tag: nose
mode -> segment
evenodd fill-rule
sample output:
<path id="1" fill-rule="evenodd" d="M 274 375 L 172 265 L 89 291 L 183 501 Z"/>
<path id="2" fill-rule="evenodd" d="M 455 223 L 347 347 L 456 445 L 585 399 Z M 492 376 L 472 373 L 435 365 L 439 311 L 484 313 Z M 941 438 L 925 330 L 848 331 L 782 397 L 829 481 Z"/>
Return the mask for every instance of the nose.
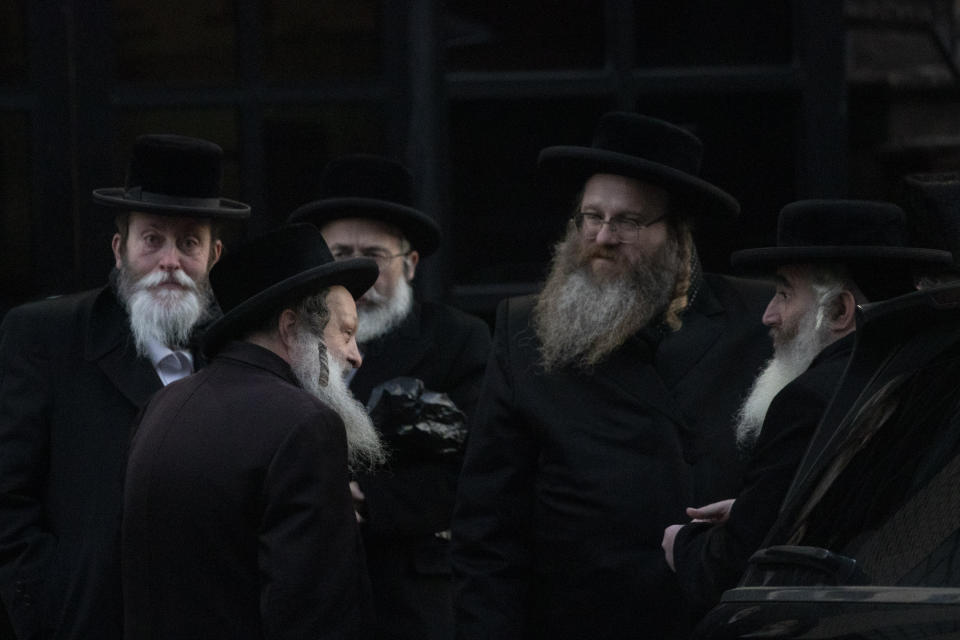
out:
<path id="1" fill-rule="evenodd" d="M 352 339 L 344 354 L 347 361 L 354 369 L 358 369 L 362 363 L 362 357 L 360 353 L 355 339 Z"/>
<path id="2" fill-rule="evenodd" d="M 174 271 L 181 268 L 181 255 L 179 250 L 174 243 L 168 243 L 162 250 L 160 254 L 159 267 L 166 271 Z"/>
<path id="3" fill-rule="evenodd" d="M 779 325 L 781 320 L 776 297 L 774 297 L 768 304 L 762 318 L 762 322 L 765 326 L 772 327 Z"/>
<path id="4" fill-rule="evenodd" d="M 596 243 L 606 245 L 613 245 L 620 244 L 620 241 L 616 233 L 613 232 L 612 227 L 609 221 L 604 221 L 601 226 L 595 238 Z"/>

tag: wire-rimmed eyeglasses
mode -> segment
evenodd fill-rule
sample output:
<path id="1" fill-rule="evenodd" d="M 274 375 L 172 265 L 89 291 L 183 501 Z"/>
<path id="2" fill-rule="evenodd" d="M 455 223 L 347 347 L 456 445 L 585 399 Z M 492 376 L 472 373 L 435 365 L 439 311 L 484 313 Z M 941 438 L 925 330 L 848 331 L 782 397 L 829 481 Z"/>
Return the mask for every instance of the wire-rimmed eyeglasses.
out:
<path id="1" fill-rule="evenodd" d="M 637 241 L 641 231 L 663 220 L 666 216 L 666 213 L 644 223 L 628 217 L 615 217 L 605 221 L 600 214 L 585 212 L 580 212 L 573 217 L 577 229 L 589 240 L 593 240 L 600 232 L 604 224 L 608 225 L 611 233 L 622 243 L 632 243 Z"/>
<path id="2" fill-rule="evenodd" d="M 335 260 L 339 261 L 359 257 L 363 257 L 373 259 L 377 264 L 380 270 L 386 269 L 395 258 L 408 256 L 412 250 L 395 254 L 391 254 L 386 251 L 380 250 L 370 250 L 357 253 L 350 250 L 342 250 L 338 249 L 332 253 Z"/>

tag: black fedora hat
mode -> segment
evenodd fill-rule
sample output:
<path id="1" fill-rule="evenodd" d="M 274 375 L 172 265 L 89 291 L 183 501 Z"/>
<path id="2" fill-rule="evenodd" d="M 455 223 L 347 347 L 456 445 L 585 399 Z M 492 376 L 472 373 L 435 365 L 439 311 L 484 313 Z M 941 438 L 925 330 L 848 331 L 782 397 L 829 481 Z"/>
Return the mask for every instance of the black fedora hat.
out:
<path id="1" fill-rule="evenodd" d="M 413 247 L 422 255 L 429 255 L 439 247 L 441 236 L 440 227 L 432 217 L 414 207 L 413 177 L 401 163 L 383 157 L 367 154 L 351 154 L 334 159 L 327 164 L 320 178 L 319 198 L 298 208 L 289 215 L 288 222 L 309 222 L 319 227 L 333 220 L 350 217 L 370 218 L 395 225 L 402 231 Z"/>
<path id="2" fill-rule="evenodd" d="M 135 139 L 124 187 L 98 189 L 93 191 L 93 201 L 107 206 L 146 213 L 236 220 L 250 217 L 250 207 L 243 203 L 220 197 L 223 152 L 221 147 L 207 140 L 172 134 L 145 134 Z"/>
<path id="3" fill-rule="evenodd" d="M 656 118 L 628 112 L 609 112 L 600 117 L 591 147 L 571 146 L 554 146 L 543 149 L 539 154 L 538 165 L 547 172 L 582 183 L 593 174 L 608 173 L 644 180 L 663 187 L 675 198 L 689 205 L 687 214 L 692 216 L 734 218 L 739 214 L 740 206 L 734 197 L 699 177 L 703 148 L 700 139 L 686 129 Z"/>
<path id="4" fill-rule="evenodd" d="M 826 200 L 799 200 L 783 206 L 778 218 L 777 246 L 740 250 L 731 255 L 732 265 L 739 267 L 775 267 L 779 265 L 830 261 L 848 264 L 867 263 L 901 269 L 907 264 L 920 265 L 950 264 L 951 253 L 938 249 L 913 247 L 908 244 L 909 231 L 904 210 L 892 203 L 875 201 L 830 199 Z"/>
<path id="5" fill-rule="evenodd" d="M 957 261 L 960 256 L 960 172 L 938 172 L 910 174 L 904 178 L 905 207 L 908 211 L 915 235 L 915 242 L 929 247 L 947 250 L 954 254 L 954 267 L 960 267 Z"/>
<path id="6" fill-rule="evenodd" d="M 202 339 L 202 350 L 208 355 L 215 353 L 223 343 L 277 311 L 279 306 L 333 285 L 343 285 L 355 299 L 372 286 L 380 273 L 374 260 L 363 258 L 335 261 L 317 227 L 307 224 L 292 224 L 269 232 L 253 240 L 243 247 L 228 254 L 214 266 L 210 274 L 211 286 L 224 314 L 208 328 Z"/>

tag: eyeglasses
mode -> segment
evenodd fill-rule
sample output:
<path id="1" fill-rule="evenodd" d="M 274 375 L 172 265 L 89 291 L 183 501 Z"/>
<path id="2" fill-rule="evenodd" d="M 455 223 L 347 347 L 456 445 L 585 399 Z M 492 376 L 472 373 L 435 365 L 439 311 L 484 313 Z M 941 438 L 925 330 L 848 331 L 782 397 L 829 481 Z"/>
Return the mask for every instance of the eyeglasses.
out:
<path id="1" fill-rule="evenodd" d="M 608 225 L 611 233 L 622 243 L 632 243 L 638 240 L 640 231 L 664 220 L 666 213 L 646 222 L 640 222 L 632 218 L 624 217 L 616 217 L 605 221 L 602 216 L 596 213 L 580 212 L 573 217 L 577 229 L 589 240 L 593 240 L 598 235 L 604 224 Z"/>
<path id="2" fill-rule="evenodd" d="M 338 250 L 333 253 L 334 260 L 339 261 L 349 259 L 356 257 L 363 257 L 373 259 L 377 264 L 380 270 L 386 269 L 390 264 L 393 259 L 409 255 L 411 251 L 394 254 L 390 254 L 385 251 L 375 250 L 364 251 L 354 256 L 353 250 Z"/>

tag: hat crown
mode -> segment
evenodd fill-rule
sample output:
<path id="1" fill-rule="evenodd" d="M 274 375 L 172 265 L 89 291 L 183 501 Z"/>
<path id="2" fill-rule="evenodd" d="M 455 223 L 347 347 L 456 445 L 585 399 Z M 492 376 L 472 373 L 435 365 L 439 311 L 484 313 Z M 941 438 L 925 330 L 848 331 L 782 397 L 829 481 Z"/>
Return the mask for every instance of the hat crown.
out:
<path id="1" fill-rule="evenodd" d="M 905 189 L 905 205 L 910 211 L 917 242 L 926 246 L 950 251 L 956 256 L 960 256 L 960 173 L 956 172 L 914 174 L 907 176 L 904 181 Z"/>
<path id="2" fill-rule="evenodd" d="M 222 178 L 222 164 L 223 152 L 220 146 L 210 141 L 173 134 L 148 134 L 139 136 L 135 141 L 125 183 L 125 190 L 140 189 L 146 192 L 181 198 L 217 198 L 220 194 Z"/>
<path id="3" fill-rule="evenodd" d="M 379 156 L 363 154 L 354 154 L 340 157 L 330 161 L 323 172 L 320 182 L 320 199 L 343 198 L 363 198 L 379 200 L 412 207 L 414 202 L 413 176 L 400 162 Z"/>
<path id="4" fill-rule="evenodd" d="M 782 248 L 793 247 L 905 247 L 908 243 L 908 237 L 905 212 L 894 203 L 854 200 L 799 200 L 784 206 L 778 218 L 777 246 Z"/>
<path id="5" fill-rule="evenodd" d="M 601 117 L 596 130 L 592 144 L 593 148 L 635 157 L 666 166 L 691 175 L 699 175 L 703 152 L 703 145 L 699 138 L 686 129 L 665 121 L 645 115 L 626 112 L 610 112 Z"/>
<path id="6" fill-rule="evenodd" d="M 316 267 L 335 261 L 319 230 L 313 225 L 301 223 L 288 225 L 264 234 L 237 250 L 227 254 L 215 265 L 210 274 L 211 285 L 223 312 L 228 313 L 244 301 L 268 288 Z"/>

